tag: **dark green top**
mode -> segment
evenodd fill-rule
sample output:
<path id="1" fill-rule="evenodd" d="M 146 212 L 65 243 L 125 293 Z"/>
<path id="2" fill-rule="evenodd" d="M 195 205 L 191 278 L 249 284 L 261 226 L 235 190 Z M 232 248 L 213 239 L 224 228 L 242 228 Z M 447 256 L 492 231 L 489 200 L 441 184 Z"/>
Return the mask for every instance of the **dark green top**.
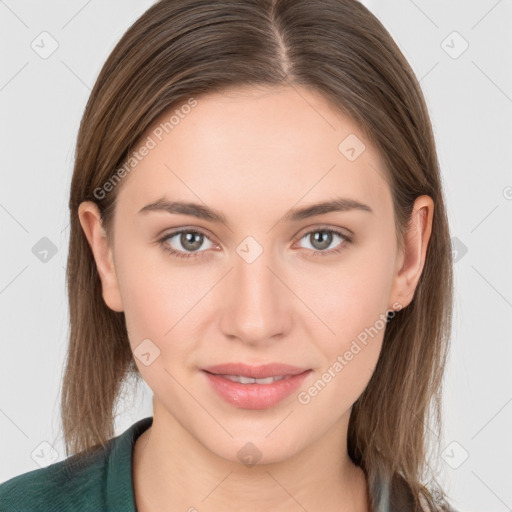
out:
<path id="1" fill-rule="evenodd" d="M 147 417 L 135 423 L 120 435 L 109 440 L 104 448 L 98 445 L 85 453 L 71 456 L 64 460 L 17 476 L 0 485 L 0 512 L 136 512 L 132 475 L 132 457 L 134 445 L 137 438 L 153 424 L 153 417 Z M 389 485 L 380 483 L 373 497 L 376 512 L 411 511 L 416 510 L 409 490 L 400 488 L 406 482 L 402 480 L 396 484 L 396 490 L 391 494 Z M 458 511 L 443 501 L 440 511 L 456 512 Z"/>
<path id="2" fill-rule="evenodd" d="M 137 438 L 152 425 L 153 417 L 147 417 L 136 422 L 120 435 L 109 440 L 104 448 L 99 445 L 86 453 L 82 458 L 79 454 L 71 456 L 64 460 L 14 477 L 0 485 L 0 512 L 7 512 L 108 512 L 136 512 L 132 476 L 132 456 L 134 444 Z"/>

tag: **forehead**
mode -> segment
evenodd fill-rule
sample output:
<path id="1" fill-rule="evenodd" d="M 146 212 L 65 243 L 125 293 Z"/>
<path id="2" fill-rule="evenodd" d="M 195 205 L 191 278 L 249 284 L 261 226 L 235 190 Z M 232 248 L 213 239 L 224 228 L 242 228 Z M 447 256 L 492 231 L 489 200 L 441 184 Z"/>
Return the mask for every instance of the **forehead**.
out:
<path id="1" fill-rule="evenodd" d="M 137 164 L 123 180 L 117 202 L 138 210 L 146 203 L 163 196 L 195 201 L 204 199 L 217 209 L 222 210 L 232 205 L 248 209 L 285 203 L 286 210 L 299 201 L 311 202 L 337 196 L 346 196 L 372 203 L 374 210 L 383 212 L 390 207 L 390 198 L 381 157 L 360 128 L 348 117 L 338 112 L 318 93 L 309 88 L 288 87 L 270 88 L 246 87 L 203 95 L 168 109 L 144 133 L 136 150 L 147 147 Z"/>

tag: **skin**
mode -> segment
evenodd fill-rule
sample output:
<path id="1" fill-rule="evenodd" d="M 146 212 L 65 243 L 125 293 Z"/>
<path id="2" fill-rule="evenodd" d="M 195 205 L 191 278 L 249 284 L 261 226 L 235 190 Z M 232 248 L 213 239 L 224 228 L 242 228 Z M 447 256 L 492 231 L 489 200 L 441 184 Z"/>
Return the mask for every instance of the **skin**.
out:
<path id="1" fill-rule="evenodd" d="M 86 201 L 79 206 L 79 218 L 95 258 L 108 308 L 124 311 L 132 350 L 148 337 L 161 353 L 148 367 L 135 357 L 140 373 L 153 392 L 153 425 L 136 442 L 133 457 L 134 490 L 138 510 L 226 511 L 243 502 L 243 511 L 369 511 L 366 476 L 347 454 L 347 428 L 352 406 L 364 390 L 378 361 L 385 329 L 381 329 L 308 404 L 299 403 L 296 392 L 271 409 L 246 411 L 226 403 L 213 391 L 199 369 L 214 364 L 239 361 L 255 365 L 278 361 L 313 370 L 298 391 L 308 390 L 365 329 L 375 325 L 381 313 L 409 305 L 423 268 L 432 222 L 434 204 L 429 196 L 418 197 L 406 236 L 404 253 L 398 250 L 390 189 L 383 177 L 385 172 L 380 156 L 351 119 L 336 112 L 320 95 L 306 88 L 243 88 L 202 96 L 191 111 L 121 182 L 114 220 L 114 239 L 108 245 L 96 205 Z M 199 202 L 224 213 L 230 227 L 186 215 L 161 212 L 137 214 L 141 208 L 165 195 L 166 199 Z M 331 212 L 291 223 L 280 220 L 288 210 L 338 197 L 353 198 L 372 207 L 373 213 L 361 211 Z M 156 240 L 182 227 L 199 230 L 206 235 L 196 254 L 203 251 L 205 257 L 182 259 L 168 254 Z M 334 235 L 325 252 L 344 247 L 338 254 L 324 255 L 311 230 L 335 229 L 353 236 L 351 244 Z M 337 148 L 349 134 L 355 134 L 367 147 L 359 157 L 350 162 Z M 246 262 L 235 250 L 248 235 L 254 238 L 264 251 L 253 263 Z M 258 464 L 247 468 L 236 454 L 249 441 L 262 453 Z M 188 252 L 177 236 L 165 242 L 177 251 Z M 161 121 L 170 118 L 168 111 L 149 128 L 143 140 Z"/>

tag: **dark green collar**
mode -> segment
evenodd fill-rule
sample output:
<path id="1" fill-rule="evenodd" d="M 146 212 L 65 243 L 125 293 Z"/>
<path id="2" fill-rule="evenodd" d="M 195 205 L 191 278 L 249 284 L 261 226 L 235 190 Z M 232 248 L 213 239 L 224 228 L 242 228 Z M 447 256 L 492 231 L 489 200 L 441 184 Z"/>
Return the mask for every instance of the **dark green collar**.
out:
<path id="1" fill-rule="evenodd" d="M 152 425 L 153 417 L 147 417 L 136 422 L 122 434 L 112 439 L 111 449 L 106 464 L 106 498 L 107 510 L 110 512 L 136 512 L 132 472 L 132 457 L 134 445 L 137 438 Z"/>

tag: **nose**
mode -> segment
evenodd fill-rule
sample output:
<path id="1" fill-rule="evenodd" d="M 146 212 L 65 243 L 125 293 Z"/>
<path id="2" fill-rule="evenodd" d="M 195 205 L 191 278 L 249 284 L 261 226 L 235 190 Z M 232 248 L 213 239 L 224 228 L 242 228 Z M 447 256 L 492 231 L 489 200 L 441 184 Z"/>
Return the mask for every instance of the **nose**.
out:
<path id="1" fill-rule="evenodd" d="M 277 262 L 277 258 L 272 258 L 272 250 L 264 250 L 254 260 L 248 259 L 242 250 L 234 259 L 234 267 L 224 281 L 222 291 L 222 314 L 221 325 L 224 335 L 250 345 L 261 345 L 274 343 L 288 333 L 292 324 L 294 301 L 298 301 L 286 285 L 286 273 Z"/>

